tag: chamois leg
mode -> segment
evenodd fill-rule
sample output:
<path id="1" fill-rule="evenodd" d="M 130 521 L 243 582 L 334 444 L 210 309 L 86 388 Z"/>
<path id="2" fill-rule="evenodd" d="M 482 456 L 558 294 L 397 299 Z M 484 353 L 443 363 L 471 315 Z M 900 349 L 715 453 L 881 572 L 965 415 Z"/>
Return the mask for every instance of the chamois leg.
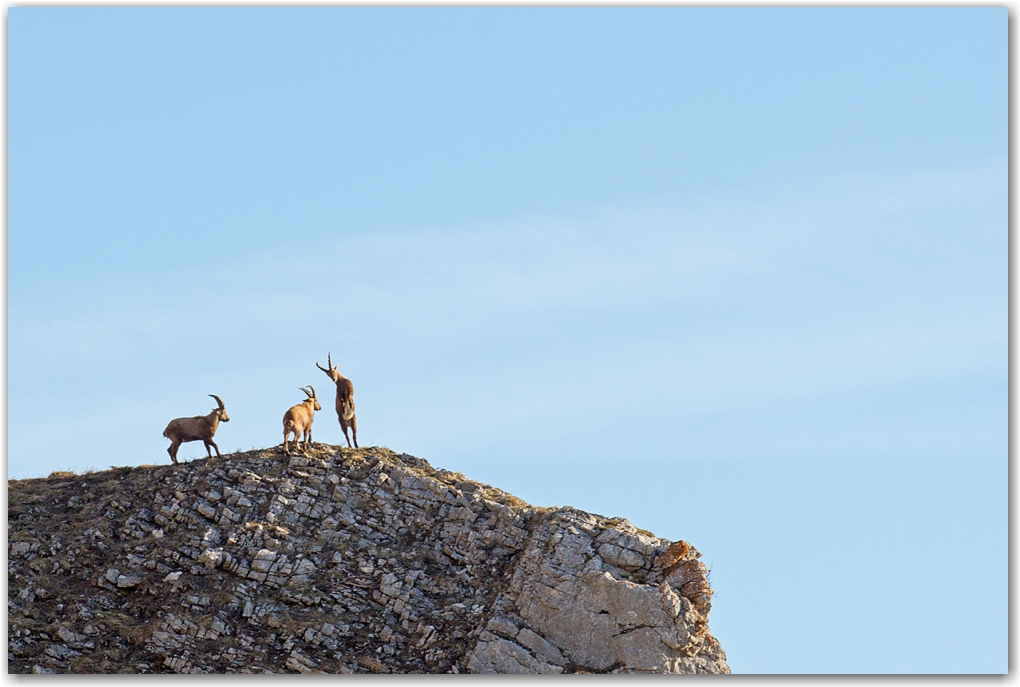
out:
<path id="1" fill-rule="evenodd" d="M 167 449 L 168 453 L 170 456 L 174 464 L 179 464 L 179 463 L 176 457 L 180 444 L 174 441 Z"/>
<path id="2" fill-rule="evenodd" d="M 354 443 L 354 447 L 358 449 L 357 438 L 357 429 L 356 416 L 352 415 L 351 422 L 351 426 L 353 435 Z"/>
<path id="3" fill-rule="evenodd" d="M 222 457 L 217 445 L 216 445 L 214 441 L 210 439 L 211 440 L 204 440 L 205 446 L 207 449 L 207 454 L 210 459 L 212 456 L 212 451 L 210 450 L 210 446 L 216 451 L 217 457 Z"/>

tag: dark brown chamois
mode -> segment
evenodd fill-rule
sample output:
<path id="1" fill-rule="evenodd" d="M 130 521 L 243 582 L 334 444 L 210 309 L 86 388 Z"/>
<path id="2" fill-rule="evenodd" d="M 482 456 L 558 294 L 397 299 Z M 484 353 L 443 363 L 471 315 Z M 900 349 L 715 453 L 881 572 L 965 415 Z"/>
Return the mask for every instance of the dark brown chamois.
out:
<path id="1" fill-rule="evenodd" d="M 354 391 L 352 382 L 339 373 L 337 367 L 332 364 L 330 354 L 327 359 L 329 368 L 324 368 L 316 362 L 318 368 L 327 374 L 336 385 L 336 410 L 339 422 L 349 447 L 351 446 L 351 439 L 348 435 L 348 427 L 353 431 L 353 446 L 357 449 L 357 425 L 355 413 Z"/>
<path id="2" fill-rule="evenodd" d="M 229 418 L 227 414 L 222 400 L 217 396 L 209 394 L 218 402 L 218 407 L 206 416 L 199 416 L 187 418 L 178 418 L 171 421 L 163 432 L 163 436 L 171 440 L 171 444 L 167 450 L 174 464 L 178 464 L 177 455 L 180 444 L 188 442 L 202 440 L 207 450 L 208 458 L 212 456 L 211 448 L 216 450 L 217 457 L 222 457 L 217 445 L 212 439 L 217 430 L 219 422 L 228 422 Z"/>
<path id="3" fill-rule="evenodd" d="M 309 385 L 310 392 L 304 388 L 300 388 L 307 396 L 306 400 L 290 408 L 285 414 L 283 419 L 284 441 L 284 453 L 289 456 L 289 435 L 293 432 L 295 445 L 301 446 L 301 438 L 304 434 L 304 443 L 303 450 L 307 451 L 311 442 L 314 411 L 322 410 L 318 400 L 313 386 Z"/>

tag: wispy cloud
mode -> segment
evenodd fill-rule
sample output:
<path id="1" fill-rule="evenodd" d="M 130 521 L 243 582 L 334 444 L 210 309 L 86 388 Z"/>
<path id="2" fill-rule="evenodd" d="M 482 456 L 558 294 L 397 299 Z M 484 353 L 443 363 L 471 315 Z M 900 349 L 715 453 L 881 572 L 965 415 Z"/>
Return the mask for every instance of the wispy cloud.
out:
<path id="1" fill-rule="evenodd" d="M 398 425 L 401 436 L 457 436 L 468 443 L 511 437 L 525 425 L 585 430 L 610 408 L 620 416 L 716 412 L 922 377 L 1006 369 L 1005 197 L 996 167 L 947 172 L 835 179 L 735 194 L 668 199 L 631 209 L 597 209 L 577 216 L 533 218 L 508 223 L 336 237 L 290 251 L 239 255 L 213 272 L 156 268 L 143 279 L 106 274 L 70 293 L 41 293 L 10 301 L 10 395 L 12 456 L 24 455 L 31 442 L 22 429 L 31 397 L 59 394 L 66 384 L 65 370 L 52 362 L 71 363 L 86 405 L 141 392 L 134 381 L 155 364 L 167 406 L 227 385 L 246 399 L 250 420 L 236 414 L 235 435 L 275 441 L 277 418 L 288 401 L 279 392 L 313 380 L 311 364 L 330 350 L 346 364 L 367 412 L 381 424 Z M 53 418 L 34 430 L 61 434 L 72 418 Z"/>

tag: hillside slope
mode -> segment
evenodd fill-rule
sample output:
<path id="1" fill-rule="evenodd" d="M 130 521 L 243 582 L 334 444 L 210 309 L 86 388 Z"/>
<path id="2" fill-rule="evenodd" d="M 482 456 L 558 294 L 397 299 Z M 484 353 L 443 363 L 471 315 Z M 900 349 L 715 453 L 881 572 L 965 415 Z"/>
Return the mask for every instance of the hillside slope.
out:
<path id="1" fill-rule="evenodd" d="M 318 443 L 306 456 L 285 458 L 279 448 L 231 454 L 218 459 L 8 482 L 9 558 L 9 672 L 146 672 L 213 673 L 241 672 L 412 673 L 729 672 L 723 650 L 708 629 L 711 593 L 699 552 L 686 543 L 659 539 L 619 518 L 611 519 L 570 508 L 538 509 L 500 490 L 430 466 L 426 461 L 380 448 L 347 449 Z"/>

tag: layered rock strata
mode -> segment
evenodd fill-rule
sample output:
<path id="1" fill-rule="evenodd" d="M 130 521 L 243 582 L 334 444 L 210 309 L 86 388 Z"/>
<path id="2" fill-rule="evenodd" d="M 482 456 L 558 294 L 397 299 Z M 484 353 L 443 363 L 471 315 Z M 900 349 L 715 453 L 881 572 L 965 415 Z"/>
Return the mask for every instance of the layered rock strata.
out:
<path id="1" fill-rule="evenodd" d="M 723 651 L 706 624 L 713 596 L 697 551 L 688 544 L 654 537 L 627 522 L 571 509 L 535 508 L 500 490 L 430 466 L 426 461 L 380 448 L 348 449 L 319 444 L 305 456 L 286 458 L 276 449 L 241 453 L 174 466 L 150 466 L 9 482 L 9 672 L 69 672 L 570 673 L 585 672 L 729 673 Z"/>

